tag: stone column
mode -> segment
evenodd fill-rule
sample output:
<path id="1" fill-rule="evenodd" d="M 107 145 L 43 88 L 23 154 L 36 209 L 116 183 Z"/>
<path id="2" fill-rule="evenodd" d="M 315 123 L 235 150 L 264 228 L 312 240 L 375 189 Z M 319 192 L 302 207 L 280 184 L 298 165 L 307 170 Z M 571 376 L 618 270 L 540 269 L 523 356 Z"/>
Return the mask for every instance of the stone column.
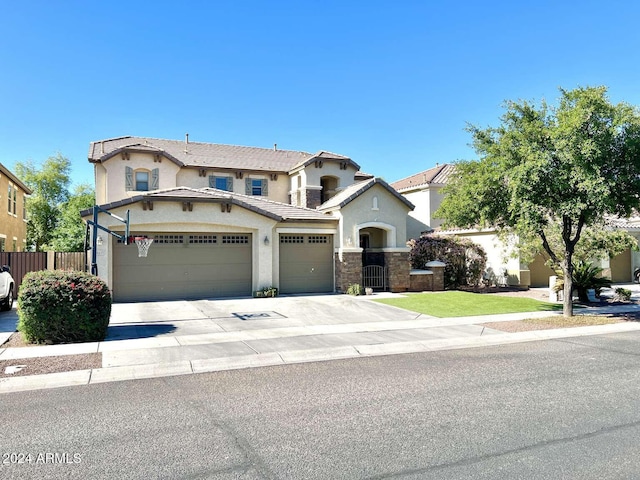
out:
<path id="1" fill-rule="evenodd" d="M 356 251 L 343 251 L 342 254 L 338 253 L 335 253 L 335 285 L 336 290 L 345 294 L 350 284 L 362 284 L 362 256 L 361 249 L 351 249 Z"/>
<path id="2" fill-rule="evenodd" d="M 410 286 L 410 274 L 411 266 L 409 260 L 409 251 L 395 252 L 390 252 L 384 251 L 385 265 L 388 270 L 388 282 L 389 290 L 396 293 L 408 291 Z"/>
<path id="3" fill-rule="evenodd" d="M 426 263 L 425 267 L 433 272 L 433 282 L 432 287 L 434 291 L 444 291 L 444 272 L 446 264 L 437 260 Z"/>

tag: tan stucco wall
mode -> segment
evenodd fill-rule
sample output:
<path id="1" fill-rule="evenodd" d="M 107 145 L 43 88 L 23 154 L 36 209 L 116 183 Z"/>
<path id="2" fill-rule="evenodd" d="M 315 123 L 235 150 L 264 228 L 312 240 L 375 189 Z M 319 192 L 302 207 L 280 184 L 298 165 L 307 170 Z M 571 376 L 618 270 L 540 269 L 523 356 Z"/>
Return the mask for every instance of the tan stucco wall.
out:
<path id="1" fill-rule="evenodd" d="M 0 172 L 0 238 L 4 239 L 5 247 L 5 251 L 25 251 L 26 247 L 26 222 L 23 217 L 23 209 L 25 198 L 25 192 L 5 175 Z M 9 184 L 13 185 L 17 189 L 16 204 L 16 215 L 13 214 L 13 207 L 11 212 L 9 212 L 8 197 L 8 192 Z"/>
<path id="2" fill-rule="evenodd" d="M 144 169 L 150 172 L 154 169 L 159 168 L 159 189 L 164 189 L 176 187 L 176 177 L 180 167 L 173 162 L 163 157 L 161 162 L 154 162 L 154 158 L 152 154 L 130 152 L 129 156 L 129 160 L 123 160 L 120 155 L 116 155 L 102 164 L 104 170 L 96 169 L 96 185 L 97 203 L 100 204 L 108 203 L 135 196 L 140 194 L 140 192 L 133 190 L 127 192 L 125 182 L 125 173 L 126 167 L 131 167 L 134 171 L 138 169 Z M 98 196 L 98 192 L 104 189 L 105 197 Z M 104 182 L 104 187 L 100 186 Z"/>
<path id="3" fill-rule="evenodd" d="M 414 238 L 418 238 L 422 232 L 430 228 L 433 229 L 442 225 L 442 220 L 434 218 L 433 214 L 441 204 L 443 197 L 440 188 L 430 188 L 402 194 L 415 205 L 415 209 L 408 214 L 407 221 L 407 240 Z"/>
<path id="4" fill-rule="evenodd" d="M 396 234 L 385 244 L 385 248 L 406 248 L 406 215 L 410 209 L 382 186 L 377 184 L 343 207 L 340 211 L 342 218 L 343 242 L 342 247 L 357 247 L 359 243 L 359 229 L 371 227 L 380 228 L 388 231 L 392 227 Z M 377 197 L 377 209 L 373 208 L 373 197 Z M 351 237 L 351 246 L 347 243 Z"/>
<path id="5" fill-rule="evenodd" d="M 297 192 L 300 192 L 300 201 L 299 205 L 306 206 L 306 189 L 321 189 L 321 178 L 327 176 L 337 178 L 337 184 L 336 193 L 354 183 L 354 177 L 357 171 L 353 166 L 349 165 L 346 170 L 341 170 L 339 164 L 335 162 L 325 162 L 321 168 L 316 167 L 314 163 L 309 164 L 303 169 L 295 172 L 291 175 L 289 183 L 289 192 L 292 198 L 292 204 L 296 204 Z"/>
<path id="6" fill-rule="evenodd" d="M 234 205 L 230 213 L 222 213 L 219 204 L 211 203 L 194 203 L 192 212 L 182 212 L 182 202 L 154 202 L 152 211 L 142 209 L 142 203 L 130 204 L 130 232 L 142 234 L 160 232 L 232 232 L 252 234 L 253 267 L 252 278 L 253 290 L 266 286 L 278 286 L 279 250 L 277 228 L 283 228 L 322 233 L 336 233 L 336 222 L 328 218 L 327 224 L 281 223 L 238 206 Z M 98 247 L 97 253 L 98 273 L 112 288 L 113 273 L 111 260 L 115 239 L 109 241 L 105 232 L 98 233 L 104 240 L 103 245 Z M 122 223 L 105 214 L 100 214 L 99 223 L 118 232 L 124 232 L 124 227 Z M 113 214 L 124 217 L 127 208 L 122 207 L 111 210 Z M 269 239 L 268 246 L 264 241 L 265 237 Z"/>
<path id="7" fill-rule="evenodd" d="M 288 197 L 289 191 L 289 177 L 285 174 L 278 174 L 276 180 L 272 180 L 270 174 L 252 173 L 244 172 L 242 179 L 236 178 L 235 172 L 211 169 L 207 169 L 205 177 L 199 176 L 199 170 L 191 168 L 183 168 L 178 172 L 176 182 L 178 186 L 184 186 L 192 188 L 202 188 L 209 187 L 209 176 L 233 177 L 233 190 L 235 193 L 246 194 L 245 182 L 247 178 L 258 179 L 263 179 L 268 181 L 268 193 L 267 198 L 271 200 L 283 203 L 289 203 Z"/>

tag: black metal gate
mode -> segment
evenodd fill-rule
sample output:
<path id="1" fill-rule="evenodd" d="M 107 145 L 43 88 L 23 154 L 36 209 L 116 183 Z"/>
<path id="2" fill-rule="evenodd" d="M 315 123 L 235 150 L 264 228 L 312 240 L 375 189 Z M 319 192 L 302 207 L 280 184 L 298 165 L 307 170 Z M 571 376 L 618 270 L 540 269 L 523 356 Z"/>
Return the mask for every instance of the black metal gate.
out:
<path id="1" fill-rule="evenodd" d="M 387 267 L 376 265 L 368 265 L 363 267 L 362 272 L 362 284 L 364 288 L 369 288 L 387 290 L 388 286 L 388 271 Z"/>

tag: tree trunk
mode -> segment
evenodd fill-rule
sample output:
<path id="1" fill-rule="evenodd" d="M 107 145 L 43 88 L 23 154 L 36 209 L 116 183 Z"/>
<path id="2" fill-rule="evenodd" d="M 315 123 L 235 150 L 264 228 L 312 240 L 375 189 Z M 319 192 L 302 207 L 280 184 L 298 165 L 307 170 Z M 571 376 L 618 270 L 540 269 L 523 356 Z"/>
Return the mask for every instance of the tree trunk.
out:
<path id="1" fill-rule="evenodd" d="M 564 276 L 563 303 L 563 315 L 566 317 L 573 317 L 573 280 L 572 276 L 573 272 L 572 258 L 572 254 L 568 252 L 565 253 L 565 258 L 561 264 L 561 268 Z"/>

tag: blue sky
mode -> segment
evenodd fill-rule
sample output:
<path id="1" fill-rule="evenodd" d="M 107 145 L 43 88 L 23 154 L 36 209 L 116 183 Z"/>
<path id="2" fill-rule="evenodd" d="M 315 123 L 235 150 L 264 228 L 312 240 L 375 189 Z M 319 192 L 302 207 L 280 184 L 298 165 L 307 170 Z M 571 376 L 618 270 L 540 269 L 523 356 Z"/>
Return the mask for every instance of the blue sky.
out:
<path id="1" fill-rule="evenodd" d="M 350 156 L 367 172 L 394 181 L 437 164 L 474 157 L 464 125 L 497 126 L 504 99 L 556 100 L 559 88 L 606 84 L 611 99 L 639 105 L 640 1 L 439 2 L 424 1 L 275 1 L 28 1 L 0 1 L 0 162 L 11 168 L 19 161 L 41 161 L 59 152 L 71 159 L 73 183 L 93 182 L 93 171 L 87 160 L 89 141 L 125 135 L 180 139 L 188 132 L 192 141 L 233 144 L 309 151 L 326 150 Z"/>

